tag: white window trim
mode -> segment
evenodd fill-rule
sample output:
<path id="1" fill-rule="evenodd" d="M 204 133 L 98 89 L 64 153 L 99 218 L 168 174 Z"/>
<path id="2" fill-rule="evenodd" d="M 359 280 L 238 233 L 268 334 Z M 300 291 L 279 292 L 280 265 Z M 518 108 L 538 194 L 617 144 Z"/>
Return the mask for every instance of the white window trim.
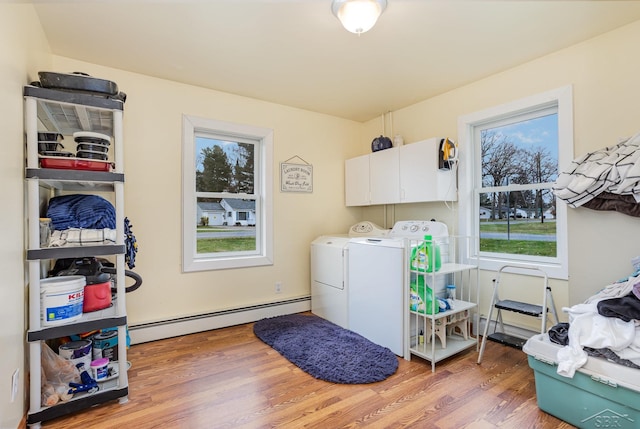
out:
<path id="1" fill-rule="evenodd" d="M 273 265 L 273 161 L 273 130 L 259 127 L 232 123 L 187 115 L 183 115 L 182 188 L 182 272 L 189 272 Z M 260 141 L 260 154 L 256 164 L 256 174 L 254 187 L 258 200 L 256 200 L 256 216 L 260 216 L 260 228 L 256 229 L 256 233 L 261 235 L 255 239 L 259 247 L 257 255 L 233 255 L 211 258 L 198 257 L 196 253 L 197 240 L 194 232 L 197 227 L 196 213 L 197 215 L 195 183 L 196 172 L 195 159 L 195 132 L 210 132 Z"/>
<path id="2" fill-rule="evenodd" d="M 474 128 L 479 125 L 547 106 L 557 105 L 558 113 L 558 159 L 560 171 L 573 160 L 573 104 L 572 87 L 568 85 L 557 89 L 459 117 L 458 124 L 459 154 L 459 226 L 461 235 L 477 236 L 476 223 L 479 217 L 477 210 L 479 197 L 474 188 L 474 178 L 480 163 L 474 162 L 477 158 L 475 151 L 480 149 L 472 145 Z M 478 249 L 473 250 L 474 254 L 466 255 L 469 260 L 477 263 L 480 268 L 497 271 L 504 265 L 511 264 L 527 267 L 536 267 L 545 271 L 550 278 L 568 280 L 568 245 L 567 222 L 567 204 L 556 198 L 556 226 L 557 256 L 552 262 L 539 260 L 533 257 L 527 261 L 511 259 L 506 255 L 487 256 L 478 254 Z"/>

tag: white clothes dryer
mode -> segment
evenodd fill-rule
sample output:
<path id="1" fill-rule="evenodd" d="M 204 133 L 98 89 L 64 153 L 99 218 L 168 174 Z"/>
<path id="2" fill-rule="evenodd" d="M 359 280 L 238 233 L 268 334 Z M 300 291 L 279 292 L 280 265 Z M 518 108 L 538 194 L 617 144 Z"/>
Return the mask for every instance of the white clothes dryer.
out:
<path id="1" fill-rule="evenodd" d="M 347 313 L 347 292 L 346 287 L 347 259 L 349 236 L 320 236 L 311 243 L 311 312 L 344 328 L 348 328 Z"/>
<path id="2" fill-rule="evenodd" d="M 313 313 L 342 327 L 348 328 L 347 309 L 348 277 L 348 244 L 351 237 L 376 236 L 385 236 L 390 232 L 368 221 L 363 221 L 352 226 L 349 230 L 348 234 L 324 235 L 317 238 L 311 243 L 311 309 Z"/>

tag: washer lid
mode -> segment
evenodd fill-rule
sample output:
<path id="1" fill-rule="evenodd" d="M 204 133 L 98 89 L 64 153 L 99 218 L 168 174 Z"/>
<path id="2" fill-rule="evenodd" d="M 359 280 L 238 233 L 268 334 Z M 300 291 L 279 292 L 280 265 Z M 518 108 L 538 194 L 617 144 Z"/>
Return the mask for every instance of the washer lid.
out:
<path id="1" fill-rule="evenodd" d="M 375 236 L 380 237 L 388 235 L 390 230 L 384 229 L 372 222 L 368 221 L 362 221 L 353 225 L 349 230 L 349 237 L 371 236 Z"/>
<path id="2" fill-rule="evenodd" d="M 371 248 L 382 247 L 403 248 L 405 243 L 404 238 L 398 237 L 354 237 L 350 239 L 349 246 L 350 248 L 355 245 L 356 246 L 367 246 Z"/>
<path id="3" fill-rule="evenodd" d="M 318 237 L 310 243 L 314 246 L 324 246 L 345 248 L 349 241 L 349 237 L 345 235 L 339 235 L 327 236 L 323 235 Z"/>

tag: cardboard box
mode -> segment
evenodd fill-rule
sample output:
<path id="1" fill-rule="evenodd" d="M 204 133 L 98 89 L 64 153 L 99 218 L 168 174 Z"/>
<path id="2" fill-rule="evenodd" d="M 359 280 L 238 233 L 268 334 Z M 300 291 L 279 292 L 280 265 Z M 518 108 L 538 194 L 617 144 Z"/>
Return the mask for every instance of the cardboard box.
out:
<path id="1" fill-rule="evenodd" d="M 622 428 L 635 429 L 640 428 L 640 369 L 629 368 L 600 358 L 589 357 L 587 363 L 576 372 L 573 378 L 564 377 L 557 374 L 557 351 L 562 347 L 551 342 L 546 334 L 540 334 L 528 339 L 522 350 L 528 354 L 528 364 L 534 371 L 538 406 L 542 410 L 579 428 Z"/>

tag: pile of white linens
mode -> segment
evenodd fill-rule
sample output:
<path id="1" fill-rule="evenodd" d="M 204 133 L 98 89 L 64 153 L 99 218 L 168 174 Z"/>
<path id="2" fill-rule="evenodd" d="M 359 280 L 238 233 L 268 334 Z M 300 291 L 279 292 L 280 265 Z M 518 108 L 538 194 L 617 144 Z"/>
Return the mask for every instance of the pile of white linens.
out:
<path id="1" fill-rule="evenodd" d="M 116 240 L 116 230 L 107 228 L 99 229 L 92 229 L 71 228 L 64 230 L 56 230 L 52 231 L 49 241 L 49 247 L 62 247 L 72 245 L 80 246 L 87 245 L 110 244 L 115 244 Z"/>
<path id="2" fill-rule="evenodd" d="M 559 350 L 557 356 L 558 365 L 557 372 L 560 376 L 572 377 L 577 369 L 587 362 L 587 354 L 582 347 L 589 347 L 595 349 L 607 348 L 615 353 L 619 358 L 628 360 L 635 364 L 640 366 L 640 320 L 623 316 L 611 317 L 603 315 L 598 305 L 603 308 L 602 304 L 626 297 L 637 298 L 636 294 L 640 295 L 640 273 L 636 272 L 625 281 L 610 284 L 581 304 L 576 305 L 562 310 L 569 313 L 568 344 Z"/>

